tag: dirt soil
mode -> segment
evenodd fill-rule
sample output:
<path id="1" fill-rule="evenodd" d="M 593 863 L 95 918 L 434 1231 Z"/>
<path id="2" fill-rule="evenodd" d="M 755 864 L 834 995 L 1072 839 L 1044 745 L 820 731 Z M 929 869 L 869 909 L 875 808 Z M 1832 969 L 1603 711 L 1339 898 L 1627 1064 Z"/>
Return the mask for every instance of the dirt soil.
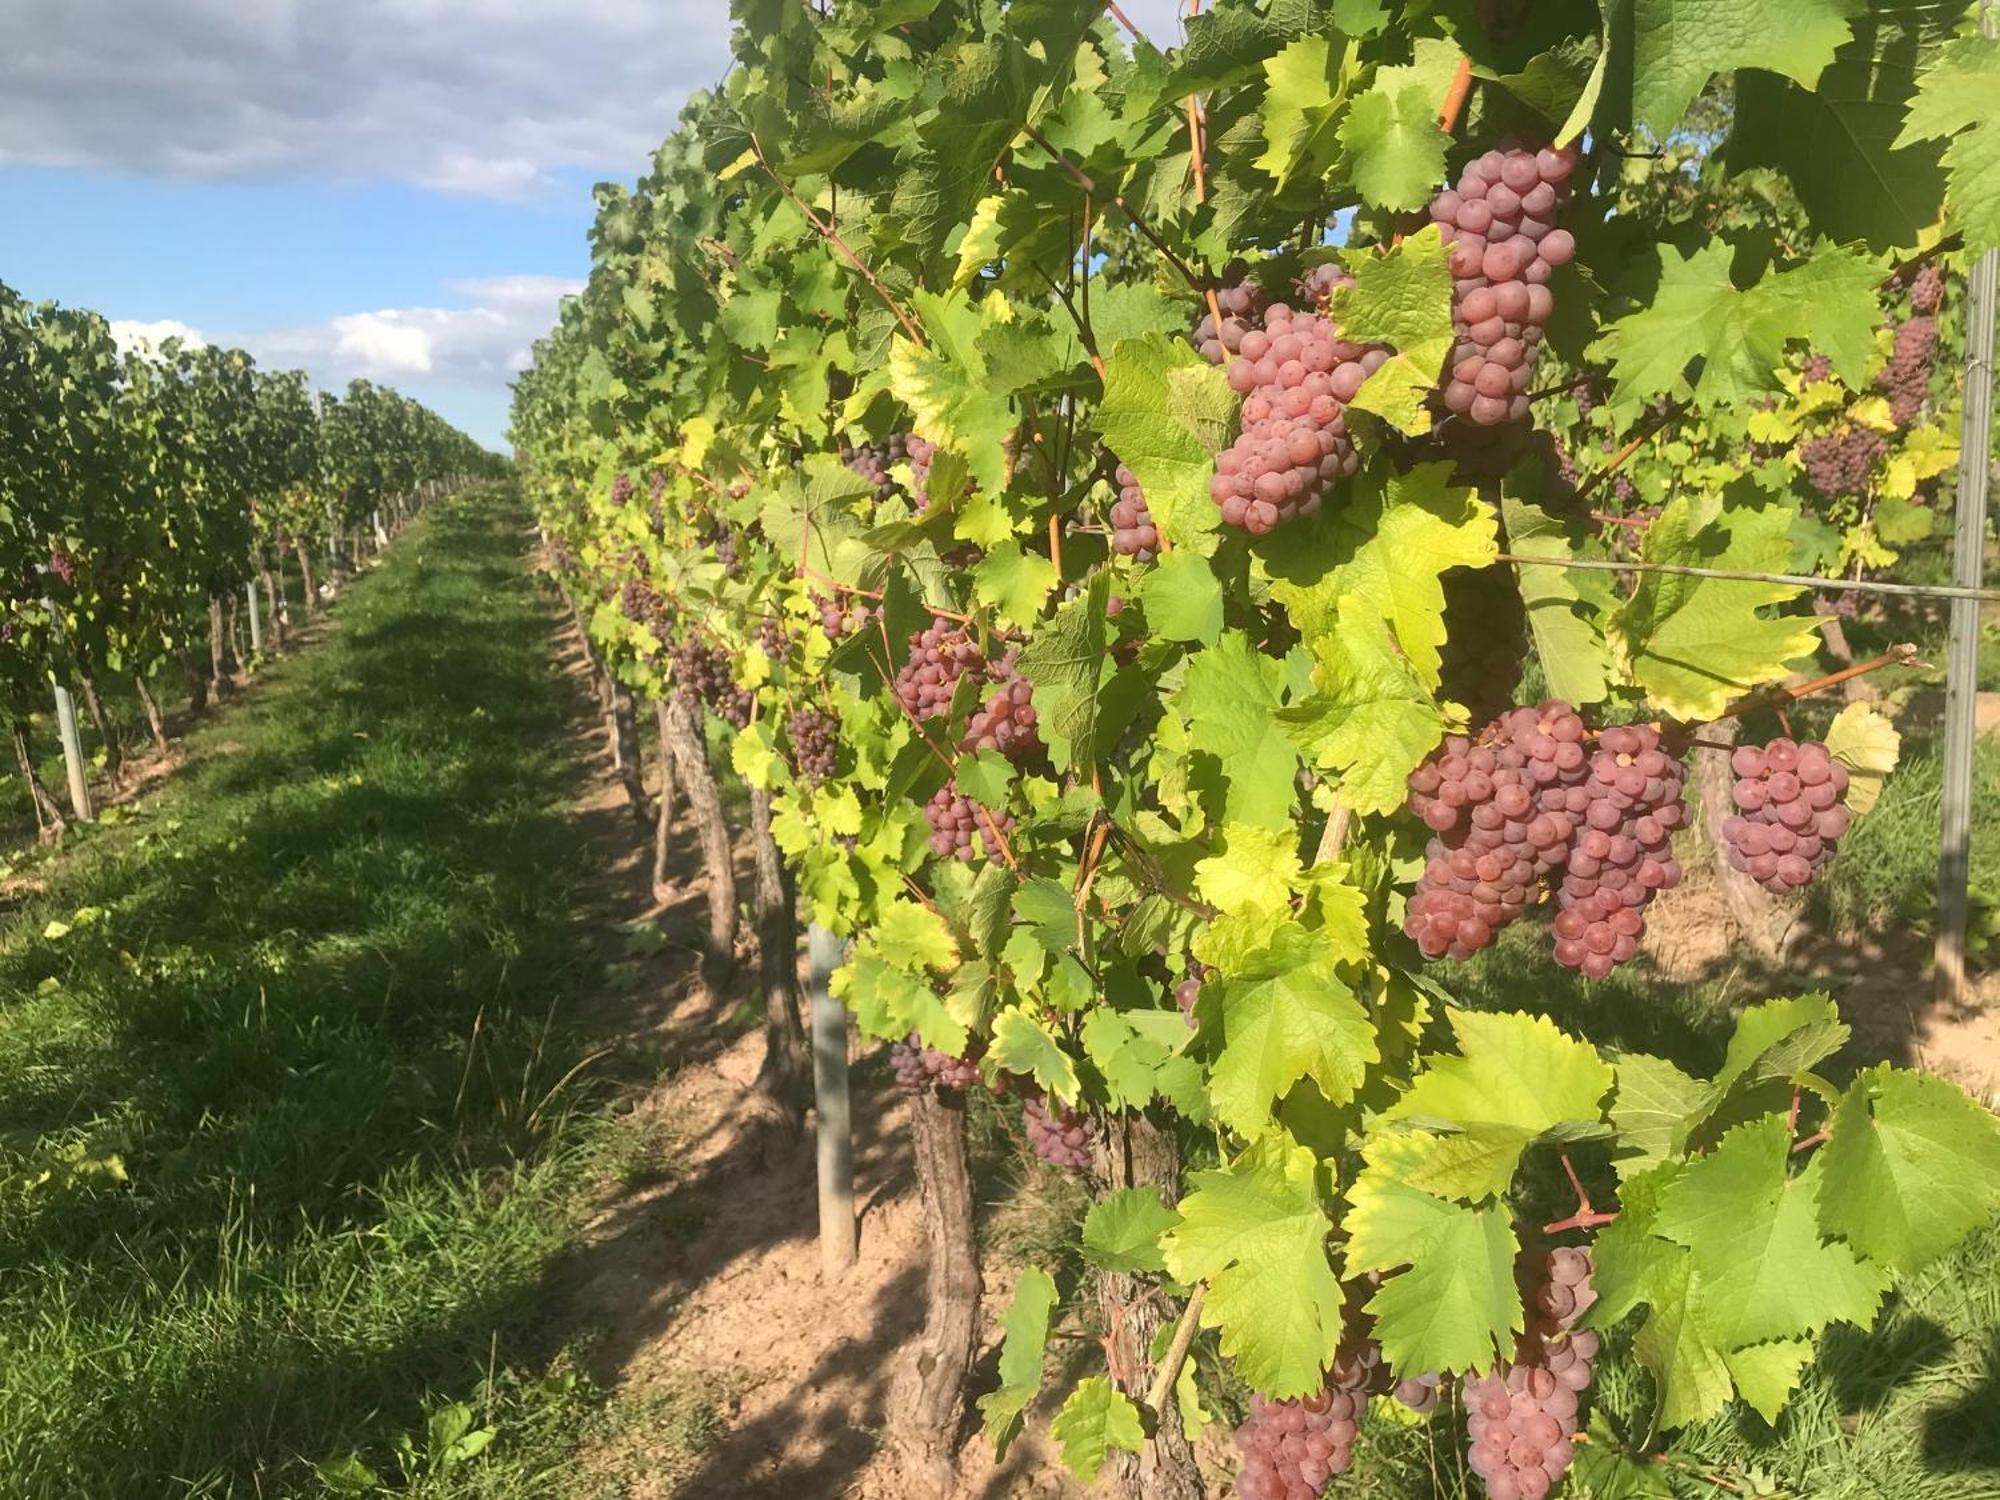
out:
<path id="1" fill-rule="evenodd" d="M 671 901 L 656 906 L 650 895 L 651 842 L 631 816 L 594 717 L 586 657 L 572 631 L 563 640 L 563 665 L 579 684 L 592 778 L 577 811 L 601 832 L 602 864 L 620 905 L 603 916 L 607 963 L 628 963 L 630 924 L 651 923 L 668 941 L 600 1001 L 584 1023 L 622 1058 L 648 1061 L 619 1082 L 630 1109 L 618 1128 L 633 1131 L 658 1169 L 602 1186 L 561 1321 L 603 1333 L 587 1358 L 621 1405 L 696 1391 L 716 1406 L 722 1429 L 690 1469 L 663 1443 L 655 1464 L 628 1430 L 580 1461 L 578 1491 L 599 1496 L 611 1475 L 648 1474 L 625 1489 L 631 1500 L 776 1500 L 912 1500 L 925 1489 L 906 1474 L 888 1437 L 892 1375 L 922 1323 L 925 1298 L 921 1208 L 908 1148 L 905 1104 L 882 1065 L 853 1072 L 859 1262 L 833 1282 L 821 1276 L 811 1116 L 797 1140 L 773 1140 L 747 1101 L 764 1052 L 753 956 L 740 952 L 736 980 L 714 994 L 698 978 L 697 943 L 707 924 L 698 843 L 684 809 L 673 831 Z M 998 1466 L 972 1414 L 961 1457 L 961 1495 L 973 1500 L 1080 1494 L 1031 1427 Z M 990 1266 L 982 1311 L 987 1332 L 981 1360 L 990 1369 L 1016 1267 Z M 752 889 L 753 859 L 747 845 L 736 850 L 738 890 Z"/>

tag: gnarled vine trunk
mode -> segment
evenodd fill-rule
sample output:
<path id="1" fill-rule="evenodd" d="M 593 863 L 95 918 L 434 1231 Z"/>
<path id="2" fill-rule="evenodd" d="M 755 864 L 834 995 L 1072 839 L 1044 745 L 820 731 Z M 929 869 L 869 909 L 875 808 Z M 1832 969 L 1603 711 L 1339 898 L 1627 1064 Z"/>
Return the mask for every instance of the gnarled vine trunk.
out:
<path id="1" fill-rule="evenodd" d="M 1734 778 L 1727 751 L 1696 749 L 1694 774 L 1701 801 L 1703 831 L 1712 851 L 1712 866 L 1733 922 L 1762 957 L 1775 962 L 1783 958 L 1794 925 L 1783 907 L 1748 874 L 1729 865 L 1723 825 L 1734 812 L 1733 794 Z M 1725 745 L 1733 745 L 1738 732 L 1738 721 L 1732 717 L 1706 726 L 1704 738 Z"/>
<path id="2" fill-rule="evenodd" d="M 12 737 L 19 770 L 29 791 L 36 818 L 39 842 L 46 844 L 60 840 L 67 831 L 68 823 L 59 806 L 40 779 L 33 755 L 29 724 L 25 718 L 15 718 L 12 724 Z"/>
<path id="3" fill-rule="evenodd" d="M 629 688 L 614 681 L 611 688 L 610 729 L 614 762 L 635 820 L 642 831 L 652 831 L 655 819 L 652 801 L 645 789 L 637 729 L 635 700 Z"/>
<path id="4" fill-rule="evenodd" d="M 660 783 L 656 800 L 651 890 L 654 903 L 664 906 L 672 899 L 673 891 L 669 878 L 673 825 L 678 797 L 674 767 L 674 758 L 669 739 L 666 700 L 660 699 L 654 703 L 658 744 Z"/>
<path id="5" fill-rule="evenodd" d="M 284 648 L 287 631 L 285 600 L 274 571 L 268 564 L 260 560 L 259 570 L 268 607 L 270 640 L 275 651 Z"/>
<path id="6" fill-rule="evenodd" d="M 210 669 L 207 696 L 218 703 L 228 698 L 233 688 L 231 677 L 231 663 L 225 626 L 223 601 L 219 595 L 211 594 L 209 604 L 210 630 Z"/>
<path id="7" fill-rule="evenodd" d="M 103 701 L 92 674 L 83 671 L 79 676 L 80 691 L 89 716 L 104 748 L 106 758 L 105 767 L 107 778 L 114 784 L 121 783 L 124 775 L 124 753 L 119 728 Z"/>
<path id="8" fill-rule="evenodd" d="M 915 1493 L 943 1496 L 953 1493 L 956 1482 L 956 1443 L 967 1405 L 967 1382 L 978 1345 L 981 1282 L 974 1228 L 973 1197 L 966 1151 L 964 1102 L 927 1089 L 911 1103 L 912 1138 L 923 1212 L 927 1252 L 925 1325 L 897 1372 L 891 1395 L 892 1439 L 925 1483 Z"/>
<path id="9" fill-rule="evenodd" d="M 1178 1402 L 1171 1393 L 1159 1411 L 1157 1426 L 1136 1455 L 1113 1449 L 1109 1469 L 1131 1500 L 1204 1500 L 1202 1481 L 1182 1423 Z M 1155 1338 L 1166 1319 L 1166 1310 L 1158 1298 L 1144 1295 L 1147 1289 L 1142 1280 L 1125 1274 L 1099 1273 L 1099 1289 L 1111 1322 L 1117 1376 L 1126 1394 L 1142 1405 L 1156 1375 L 1150 1353 Z M 1180 1152 L 1175 1134 L 1142 1113 L 1113 1119 L 1103 1151 L 1103 1175 L 1110 1188 L 1155 1188 L 1170 1205 L 1180 1196 Z"/>
<path id="10" fill-rule="evenodd" d="M 294 544 L 294 552 L 301 572 L 304 601 L 304 612 L 307 619 L 315 618 L 320 610 L 316 579 L 310 557 L 310 551 L 303 542 Z"/>
<path id="11" fill-rule="evenodd" d="M 750 795 L 756 874 L 756 902 L 760 980 L 764 995 L 766 1052 L 757 1081 L 758 1089 L 794 1129 L 802 1125 L 809 1063 L 801 1012 L 802 998 L 799 983 L 799 942 L 793 881 L 772 835 L 770 792 L 754 787 Z"/>
<path id="12" fill-rule="evenodd" d="M 147 721 L 149 733 L 155 749 L 163 755 L 169 748 L 163 711 L 144 674 L 136 674 L 134 678 L 135 689 Z"/>
<path id="13" fill-rule="evenodd" d="M 736 928 L 736 894 L 732 847 L 722 809 L 718 787 L 709 765 L 700 725 L 691 707 L 677 695 L 669 694 L 664 728 L 675 759 L 678 784 L 684 789 L 701 844 L 707 876 L 709 978 L 712 986 L 719 986 L 733 965 Z"/>
<path id="14" fill-rule="evenodd" d="M 210 680 L 208 672 L 204 670 L 192 648 L 184 647 L 176 652 L 176 659 L 184 677 L 190 700 L 190 713 L 198 716 L 206 712 L 210 697 Z"/>

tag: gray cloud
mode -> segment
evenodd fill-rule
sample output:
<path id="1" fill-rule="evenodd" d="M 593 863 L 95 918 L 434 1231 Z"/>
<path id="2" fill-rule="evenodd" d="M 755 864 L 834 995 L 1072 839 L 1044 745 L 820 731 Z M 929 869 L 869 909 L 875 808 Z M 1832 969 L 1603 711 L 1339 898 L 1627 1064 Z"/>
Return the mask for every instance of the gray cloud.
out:
<path id="1" fill-rule="evenodd" d="M 722 0 L 95 0 L 0 0 L 0 163 L 105 169 L 141 175 L 229 179 L 387 179 L 492 197 L 528 196 L 554 168 L 577 167 L 627 174 L 641 169 L 688 93 L 717 81 L 727 63 L 728 10 Z"/>

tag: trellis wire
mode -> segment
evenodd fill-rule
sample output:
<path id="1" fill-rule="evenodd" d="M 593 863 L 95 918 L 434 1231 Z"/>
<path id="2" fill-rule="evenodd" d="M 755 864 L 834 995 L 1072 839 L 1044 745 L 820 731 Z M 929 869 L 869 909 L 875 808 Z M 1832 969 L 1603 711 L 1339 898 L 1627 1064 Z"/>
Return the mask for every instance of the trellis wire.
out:
<path id="1" fill-rule="evenodd" d="M 2000 590 L 1964 585 L 1915 585 L 1869 580 L 1831 579 L 1803 575 L 1707 568 L 1686 565 L 1541 556 L 1503 552 L 1497 554 L 1497 560 L 1514 564 L 1598 571 L 1650 573 L 1730 581 L 1771 583 L 1838 593 L 1851 591 L 1884 595 L 1927 597 L 1975 601 L 2000 601 Z"/>

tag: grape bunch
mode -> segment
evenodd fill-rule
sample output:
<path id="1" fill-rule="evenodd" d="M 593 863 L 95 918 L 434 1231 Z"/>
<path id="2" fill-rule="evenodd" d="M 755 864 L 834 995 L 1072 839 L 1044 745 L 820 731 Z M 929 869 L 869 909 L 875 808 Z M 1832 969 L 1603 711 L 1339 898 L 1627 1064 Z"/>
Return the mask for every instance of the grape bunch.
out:
<path id="1" fill-rule="evenodd" d="M 649 474 L 648 481 L 649 497 L 656 510 L 662 505 L 668 481 L 665 471 L 656 469 Z"/>
<path id="2" fill-rule="evenodd" d="M 885 498 L 897 488 L 897 483 L 890 471 L 893 465 L 904 460 L 908 453 L 907 434 L 893 434 L 883 442 L 856 447 L 843 443 L 840 450 L 841 462 L 872 485 L 877 500 Z"/>
<path id="3" fill-rule="evenodd" d="M 1227 367 L 1230 386 L 1243 395 L 1241 431 L 1232 446 L 1218 457 L 1210 492 L 1226 523 L 1262 536 L 1286 521 L 1315 512 L 1332 485 L 1356 472 L 1360 462 L 1344 423 L 1345 404 L 1389 355 L 1383 346 L 1366 347 L 1344 340 L 1331 320 L 1316 313 L 1296 313 L 1284 303 L 1267 308 L 1263 327 L 1244 333 L 1238 357 Z"/>
<path id="4" fill-rule="evenodd" d="M 1429 211 L 1451 249 L 1449 266 L 1454 279 L 1454 328 L 1457 338 L 1442 396 L 1444 407 L 1482 427 L 1523 420 L 1528 414 L 1527 394 L 1554 299 L 1546 286 L 1552 274 L 1574 257 L 1574 237 L 1556 225 L 1578 157 L 1575 148 L 1530 150 L 1489 151 L 1466 167 L 1456 188 L 1439 194 Z"/>
<path id="5" fill-rule="evenodd" d="M 704 528 L 699 538 L 701 545 L 711 550 L 717 561 L 723 565 L 726 575 L 733 579 L 742 577 L 743 567 L 738 554 L 733 528 L 725 521 L 716 521 Z"/>
<path id="6" fill-rule="evenodd" d="M 1850 827 L 1850 813 L 1845 803 L 1850 776 L 1821 743 L 1780 737 L 1762 747 L 1738 746 L 1731 756 L 1731 767 L 1736 777 L 1732 795 L 1738 813 L 1726 820 L 1723 830 L 1728 861 L 1780 897 L 1805 886 L 1835 852 L 1836 843 Z"/>
<path id="7" fill-rule="evenodd" d="M 1934 314 L 1941 308 L 1944 298 L 1945 282 L 1943 269 L 1936 261 L 1925 263 L 1912 280 L 1909 294 L 1913 310 L 1920 314 Z"/>
<path id="8" fill-rule="evenodd" d="M 630 500 L 635 488 L 634 482 L 628 472 L 620 471 L 613 479 L 610 494 L 610 500 L 613 507 L 621 508 Z"/>
<path id="9" fill-rule="evenodd" d="M 1195 1008 L 1202 989 L 1209 975 L 1208 969 L 1198 961 L 1191 958 L 1187 961 L 1185 977 L 1175 985 L 1173 993 L 1176 1004 L 1189 1026 L 1196 1025 Z"/>
<path id="10" fill-rule="evenodd" d="M 796 769 L 808 782 L 816 784 L 830 779 L 836 771 L 839 721 L 835 715 L 812 705 L 805 705 L 790 713 L 787 726 Z"/>
<path id="11" fill-rule="evenodd" d="M 916 509 L 920 514 L 928 508 L 929 502 L 927 487 L 928 473 L 936 454 L 936 445 L 912 432 L 905 436 L 905 448 L 912 473 Z"/>
<path id="12" fill-rule="evenodd" d="M 66 585 L 74 585 L 77 570 L 74 556 L 59 542 L 50 547 L 48 569 Z"/>
<path id="13" fill-rule="evenodd" d="M 1427 1372 L 1421 1375 L 1396 1380 L 1391 1393 L 1400 1404 L 1419 1417 L 1429 1416 L 1436 1408 L 1440 1395 L 1441 1375 L 1437 1372 Z"/>
<path id="14" fill-rule="evenodd" d="M 1160 538 L 1142 489 L 1130 469 L 1121 463 L 1115 471 L 1120 496 L 1110 510 L 1114 550 L 1120 555 L 1133 557 L 1142 562 L 1151 561 L 1160 551 Z"/>
<path id="15" fill-rule="evenodd" d="M 665 538 L 666 518 L 664 501 L 656 496 L 652 504 L 649 516 L 649 525 L 651 533 L 655 539 Z"/>
<path id="16" fill-rule="evenodd" d="M 769 659 L 775 662 L 782 662 L 787 654 L 788 646 L 781 619 L 774 615 L 766 615 L 760 618 L 758 629 L 759 645 Z"/>
<path id="17" fill-rule="evenodd" d="M 1671 833 L 1686 820 L 1684 764 L 1661 748 L 1659 732 L 1646 724 L 1608 727 L 1600 735 L 1587 780 L 1567 795 L 1580 827 L 1556 893 L 1554 958 L 1561 964 L 1600 979 L 1634 956 L 1645 928 L 1642 911 L 1659 891 L 1679 884 L 1682 872 L 1670 846 Z"/>
<path id="18" fill-rule="evenodd" d="M 1546 1281 L 1534 1300 L 1538 1314 L 1517 1346 L 1517 1361 L 1464 1381 L 1463 1396 L 1467 1411 L 1468 1465 L 1483 1480 L 1490 1500 L 1541 1500 L 1564 1476 L 1574 1459 L 1581 1396 L 1589 1389 L 1601 1340 L 1594 1331 L 1571 1331 L 1573 1323 L 1596 1298 L 1589 1285 L 1592 1268 L 1589 1252 L 1564 1246 L 1550 1253 L 1545 1266 Z"/>
<path id="19" fill-rule="evenodd" d="M 1888 450 L 1882 435 L 1864 427 L 1852 426 L 1836 432 L 1811 439 L 1800 448 L 1800 456 L 1809 484 L 1818 494 L 1827 499 L 1863 496 L 1868 489 L 1870 476 L 1876 463 Z"/>
<path id="20" fill-rule="evenodd" d="M 976 1086 L 980 1080 L 977 1045 L 967 1057 L 958 1058 L 925 1045 L 917 1033 L 912 1032 L 906 1040 L 892 1045 L 890 1055 L 891 1064 L 898 1088 L 907 1095 L 918 1095 L 933 1087 L 960 1091 Z"/>
<path id="21" fill-rule="evenodd" d="M 1054 1166 L 1074 1171 L 1084 1170 L 1089 1164 L 1089 1130 L 1086 1118 L 1034 1089 L 1023 1096 L 1023 1119 L 1030 1145 L 1040 1159 Z"/>
<path id="22" fill-rule="evenodd" d="M 620 594 L 620 610 L 626 619 L 634 623 L 641 623 L 651 620 L 660 608 L 662 601 L 660 595 L 646 583 L 632 579 L 624 585 Z"/>
<path id="23" fill-rule="evenodd" d="M 1920 313 L 1902 322 L 1895 330 L 1891 358 L 1877 375 L 1877 386 L 1889 399 L 1892 418 L 1898 426 L 1906 426 L 1917 416 L 1929 394 L 1931 371 L 1938 342 L 1938 330 L 1935 317 Z"/>
<path id="24" fill-rule="evenodd" d="M 990 857 L 999 851 L 996 831 L 1003 838 L 1012 832 L 1015 822 L 1010 813 L 982 808 L 958 792 L 954 781 L 948 780 L 928 801 L 923 811 L 932 831 L 928 844 L 937 857 L 970 861 L 979 853 Z"/>
<path id="25" fill-rule="evenodd" d="M 1367 1387 L 1373 1375 L 1373 1365 L 1344 1354 L 1320 1390 L 1309 1397 L 1280 1401 L 1253 1394 L 1248 1418 L 1234 1433 L 1242 1462 L 1236 1480 L 1238 1500 L 1312 1500 L 1324 1491 L 1332 1477 L 1347 1471 L 1368 1400 Z"/>
<path id="26" fill-rule="evenodd" d="M 959 624 L 937 616 L 930 625 L 910 638 L 910 655 L 894 681 L 894 692 L 899 700 L 919 723 L 948 713 L 958 679 L 967 672 L 983 673 L 986 665 L 982 652 Z"/>
<path id="27" fill-rule="evenodd" d="M 814 593 L 810 596 L 819 611 L 822 628 L 830 640 L 836 642 L 865 628 L 873 617 L 872 612 L 859 595 L 835 596 L 830 598 Z"/>
<path id="28" fill-rule="evenodd" d="M 1443 576 L 1445 640 L 1441 652 L 1442 694 L 1464 706 L 1475 723 L 1496 717 L 1514 698 L 1529 645 L 1526 613 L 1511 565 L 1495 564 L 1480 569 L 1453 569 Z"/>
<path id="29" fill-rule="evenodd" d="M 1802 368 L 1802 381 L 1807 385 L 1824 382 L 1832 377 L 1832 366 L 1830 358 L 1823 354 L 1816 353 L 1807 357 Z"/>
<path id="30" fill-rule="evenodd" d="M 737 687 L 733 681 L 729 652 L 719 647 L 709 647 L 691 635 L 673 644 L 670 653 L 675 690 L 686 703 L 704 703 L 732 727 L 740 729 L 747 725 L 754 707 L 754 693 Z"/>
<path id="31" fill-rule="evenodd" d="M 1017 670 L 1017 653 L 1011 650 L 998 662 L 993 693 L 971 715 L 960 747 L 967 751 L 995 751 L 1019 763 L 1040 756 L 1045 748 L 1037 731 L 1037 714 L 1032 701 L 1033 684 Z"/>
<path id="32" fill-rule="evenodd" d="M 1206 360 L 1213 365 L 1223 365 L 1240 350 L 1243 337 L 1254 328 L 1260 327 L 1269 299 L 1260 287 L 1248 280 L 1248 269 L 1243 261 L 1235 261 L 1224 270 L 1224 284 L 1215 291 L 1216 305 L 1223 318 L 1219 330 L 1212 313 L 1205 312 L 1194 329 L 1193 342 Z"/>

